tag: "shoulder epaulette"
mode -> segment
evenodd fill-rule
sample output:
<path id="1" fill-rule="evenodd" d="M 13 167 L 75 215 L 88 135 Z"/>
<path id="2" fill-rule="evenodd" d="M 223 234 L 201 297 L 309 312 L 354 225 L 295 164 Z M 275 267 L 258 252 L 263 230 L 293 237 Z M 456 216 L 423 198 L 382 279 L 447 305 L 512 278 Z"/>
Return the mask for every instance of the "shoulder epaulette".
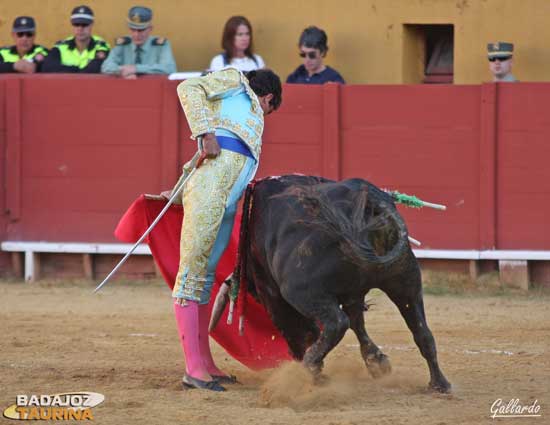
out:
<path id="1" fill-rule="evenodd" d="M 49 52 L 49 49 L 46 47 L 42 45 L 36 45 L 36 47 L 35 48 L 41 51 L 45 51 L 43 52 L 47 53 Z"/>
<path id="2" fill-rule="evenodd" d="M 102 45 L 106 45 L 108 44 L 105 39 L 104 39 L 101 37 L 93 35 L 92 37 L 95 42 Z"/>
<path id="3" fill-rule="evenodd" d="M 131 37 L 127 36 L 123 36 L 125 37 L 118 37 L 115 41 L 115 43 L 117 46 L 122 45 L 126 45 L 131 43 Z"/>
<path id="4" fill-rule="evenodd" d="M 152 44 L 158 46 L 162 46 L 166 44 L 167 40 L 165 37 L 155 37 L 153 40 Z"/>

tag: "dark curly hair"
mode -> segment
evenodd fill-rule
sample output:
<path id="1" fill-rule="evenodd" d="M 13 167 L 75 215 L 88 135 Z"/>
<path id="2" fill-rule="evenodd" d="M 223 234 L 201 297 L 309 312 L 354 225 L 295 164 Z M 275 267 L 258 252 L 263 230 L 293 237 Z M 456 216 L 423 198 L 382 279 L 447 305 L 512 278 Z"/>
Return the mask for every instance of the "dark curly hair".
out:
<path id="1" fill-rule="evenodd" d="M 256 70 L 245 73 L 250 86 L 256 95 L 261 96 L 272 94 L 273 98 L 271 99 L 270 104 L 276 111 L 279 108 L 282 102 L 282 85 L 279 76 L 269 69 L 259 69 L 261 70 Z"/>

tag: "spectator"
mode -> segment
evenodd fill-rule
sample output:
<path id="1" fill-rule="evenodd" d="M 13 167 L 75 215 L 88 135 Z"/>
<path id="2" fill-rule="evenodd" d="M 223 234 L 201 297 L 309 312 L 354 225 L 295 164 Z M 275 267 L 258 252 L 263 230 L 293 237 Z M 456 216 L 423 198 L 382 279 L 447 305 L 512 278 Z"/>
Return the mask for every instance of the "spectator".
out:
<path id="1" fill-rule="evenodd" d="M 12 37 L 15 44 L 11 46 L 0 49 L 0 73 L 11 73 L 15 72 L 26 73 L 34 73 L 39 71 L 44 60 L 48 54 L 48 50 L 43 46 L 34 44 L 36 32 L 36 27 L 34 19 L 28 16 L 21 16 L 14 19 L 12 30 Z"/>
<path id="2" fill-rule="evenodd" d="M 299 56 L 303 58 L 303 64 L 298 67 L 294 72 L 289 75 L 286 82 L 296 84 L 323 84 L 329 82 L 345 83 L 344 79 L 337 71 L 323 63 L 323 59 L 328 51 L 327 38 L 325 31 L 314 26 L 310 26 L 303 31 L 300 37 L 298 46 L 300 50 Z"/>
<path id="3" fill-rule="evenodd" d="M 51 49 L 50 53 L 44 63 L 43 72 L 62 73 L 97 73 L 101 72 L 101 65 L 108 55 L 110 48 L 107 42 L 102 38 L 92 34 L 94 19 L 94 14 L 90 7 L 84 5 L 73 8 L 70 19 L 73 29 L 73 36 L 69 37 L 64 40 L 60 41 Z"/>
<path id="4" fill-rule="evenodd" d="M 236 68 L 241 71 L 245 72 L 265 68 L 265 64 L 263 60 L 260 56 L 253 53 L 253 35 L 251 25 L 247 18 L 240 16 L 233 16 L 226 22 L 222 37 L 222 44 L 223 52 L 212 59 L 209 69 L 212 71 L 217 71 L 229 66 Z"/>
<path id="5" fill-rule="evenodd" d="M 129 10 L 128 20 L 131 36 L 119 37 L 116 41 L 116 45 L 103 64 L 101 69 L 103 73 L 118 75 L 128 79 L 134 79 L 141 74 L 170 74 L 176 72 L 176 66 L 171 47 L 167 38 L 151 36 L 152 28 L 152 10 L 146 7 L 136 6 Z"/>
<path id="6" fill-rule="evenodd" d="M 513 44 L 506 42 L 497 42 L 493 43 L 489 43 L 487 47 L 488 51 L 489 68 L 493 76 L 493 82 L 517 82 L 518 80 L 511 74 L 513 50 Z"/>

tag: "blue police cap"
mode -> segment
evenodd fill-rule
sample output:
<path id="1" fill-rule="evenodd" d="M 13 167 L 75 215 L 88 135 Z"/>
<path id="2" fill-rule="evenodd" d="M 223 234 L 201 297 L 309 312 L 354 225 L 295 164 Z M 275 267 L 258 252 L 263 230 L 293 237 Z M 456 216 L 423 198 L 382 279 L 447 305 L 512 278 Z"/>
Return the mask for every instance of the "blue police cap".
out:
<path id="1" fill-rule="evenodd" d="M 151 24 L 153 15 L 152 10 L 146 7 L 140 6 L 134 6 L 129 10 L 128 17 L 128 26 L 132 29 L 143 29 L 148 28 Z"/>
<path id="2" fill-rule="evenodd" d="M 85 5 L 81 5 L 83 6 L 78 6 L 73 9 L 71 13 L 71 24 L 86 24 L 88 25 L 94 23 L 94 15 L 92 9 Z"/>
<path id="3" fill-rule="evenodd" d="M 35 22 L 33 18 L 28 16 L 20 16 L 15 19 L 13 23 L 12 31 L 16 33 L 23 32 L 33 32 L 37 29 L 36 28 Z"/>

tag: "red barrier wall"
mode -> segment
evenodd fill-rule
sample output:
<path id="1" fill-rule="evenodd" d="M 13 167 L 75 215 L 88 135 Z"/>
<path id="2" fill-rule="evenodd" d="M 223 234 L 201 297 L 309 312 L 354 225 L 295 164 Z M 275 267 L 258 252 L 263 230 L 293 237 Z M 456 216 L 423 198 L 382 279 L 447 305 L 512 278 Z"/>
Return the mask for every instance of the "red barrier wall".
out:
<path id="1" fill-rule="evenodd" d="M 282 110 L 267 117 L 259 176 L 298 172 L 335 178 L 364 177 L 377 185 L 417 195 L 427 200 L 448 205 L 448 211 L 402 209 L 412 235 L 424 242 L 424 248 L 459 249 L 550 249 L 550 237 L 543 230 L 545 212 L 550 211 L 550 172 L 544 163 L 550 148 L 545 142 L 550 134 L 550 119 L 544 111 L 550 94 L 550 84 L 525 83 L 501 85 L 489 84 L 470 86 L 285 86 Z M 5 179 L 0 187 L 0 240 L 29 240 L 113 242 L 112 232 L 121 214 L 138 194 L 171 188 L 181 167 L 196 149 L 175 93 L 177 83 L 153 77 L 128 82 L 107 77 L 32 76 L 0 78 L 0 173 Z"/>
<path id="2" fill-rule="evenodd" d="M 6 124 L 5 95 L 6 86 L 4 80 L 0 80 L 0 240 L 6 239 L 7 218 L 6 207 L 6 177 L 5 173 L 6 171 L 5 167 L 6 163 Z M 4 270 L 8 269 L 9 259 L 9 254 L 0 251 L 0 270 Z"/>

